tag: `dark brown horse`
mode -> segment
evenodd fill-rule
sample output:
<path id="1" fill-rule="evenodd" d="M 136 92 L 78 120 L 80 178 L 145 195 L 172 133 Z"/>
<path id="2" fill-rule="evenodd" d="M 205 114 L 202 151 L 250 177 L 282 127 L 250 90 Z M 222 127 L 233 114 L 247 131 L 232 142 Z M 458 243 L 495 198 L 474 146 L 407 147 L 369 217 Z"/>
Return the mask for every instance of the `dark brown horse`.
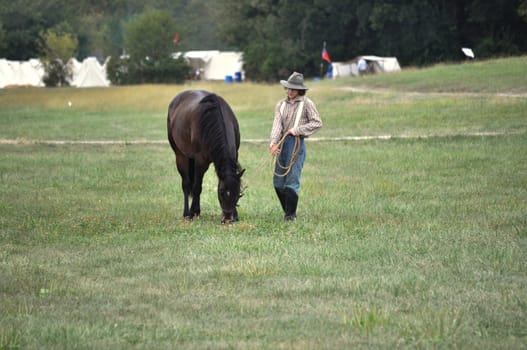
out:
<path id="1" fill-rule="evenodd" d="M 200 215 L 200 198 L 203 176 L 212 162 L 218 178 L 218 197 L 222 212 L 222 223 L 237 221 L 238 215 L 236 207 L 241 194 L 241 178 L 243 171 L 238 161 L 238 151 L 240 143 L 240 138 L 238 122 L 232 110 L 225 100 L 217 95 L 206 91 L 196 90 L 190 90 L 178 94 L 169 105 L 167 125 L 169 142 L 175 153 L 177 168 L 181 176 L 184 196 L 184 218 L 191 219 Z M 189 196 L 193 198 L 189 209 Z"/>

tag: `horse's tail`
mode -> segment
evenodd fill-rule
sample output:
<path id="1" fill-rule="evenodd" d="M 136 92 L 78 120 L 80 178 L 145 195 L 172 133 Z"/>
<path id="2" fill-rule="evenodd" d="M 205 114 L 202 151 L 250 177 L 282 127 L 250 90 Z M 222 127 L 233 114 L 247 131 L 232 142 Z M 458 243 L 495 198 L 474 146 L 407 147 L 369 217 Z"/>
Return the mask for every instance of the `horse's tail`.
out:
<path id="1" fill-rule="evenodd" d="M 209 118 L 214 117 L 218 117 L 217 113 L 221 114 L 221 110 L 220 99 L 215 93 L 208 94 L 200 100 L 199 104 L 202 117 L 200 123 L 203 129 L 204 127 L 208 127 L 207 123 L 213 123 L 213 120 L 209 120 Z"/>
<path id="2" fill-rule="evenodd" d="M 172 134 L 173 129 L 173 125 L 175 117 L 175 113 L 174 113 L 177 106 L 181 103 L 182 97 L 183 97 L 185 93 L 181 93 L 174 97 L 170 104 L 169 104 L 167 116 L 167 122 L 168 140 L 173 150 L 176 151 L 177 146 L 176 145 L 175 141 Z"/>
<path id="3" fill-rule="evenodd" d="M 176 149 L 176 145 L 172 135 L 172 117 L 171 119 L 176 103 L 176 98 L 174 98 L 171 102 L 168 109 L 167 118 L 167 128 L 168 140 L 171 147 L 175 152 Z"/>
<path id="4" fill-rule="evenodd" d="M 199 103 L 200 113 L 200 118 L 199 122 L 200 126 L 200 134 L 202 143 L 209 145 L 212 154 L 223 151 L 226 131 L 222 113 L 221 100 L 216 94 L 211 93 L 202 98 Z"/>

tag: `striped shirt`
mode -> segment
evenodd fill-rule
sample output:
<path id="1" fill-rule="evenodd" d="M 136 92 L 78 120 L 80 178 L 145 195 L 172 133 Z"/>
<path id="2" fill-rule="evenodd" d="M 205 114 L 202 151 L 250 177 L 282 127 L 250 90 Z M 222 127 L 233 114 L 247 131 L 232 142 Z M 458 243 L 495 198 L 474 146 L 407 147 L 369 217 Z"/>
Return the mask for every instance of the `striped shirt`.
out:
<path id="1" fill-rule="evenodd" d="M 275 107 L 274 119 L 270 139 L 270 145 L 278 144 L 285 133 L 294 126 L 296 115 L 296 111 L 301 101 L 304 100 L 304 109 L 297 128 L 294 130 L 297 136 L 307 137 L 318 131 L 322 126 L 322 121 L 316 106 L 312 100 L 305 96 L 297 96 L 294 100 L 290 101 L 286 98 L 278 102 Z M 281 112 L 283 102 L 285 104 L 285 108 L 283 108 L 283 116 Z"/>

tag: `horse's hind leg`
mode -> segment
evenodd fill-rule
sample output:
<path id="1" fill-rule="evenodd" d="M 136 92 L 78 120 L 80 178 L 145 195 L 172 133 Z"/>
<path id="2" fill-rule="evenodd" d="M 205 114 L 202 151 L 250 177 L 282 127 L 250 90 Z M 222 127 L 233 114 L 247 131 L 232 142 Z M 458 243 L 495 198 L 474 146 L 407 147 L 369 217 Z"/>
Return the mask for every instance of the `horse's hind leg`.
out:
<path id="1" fill-rule="evenodd" d="M 194 166 L 191 164 L 191 160 L 181 155 L 176 156 L 176 163 L 179 174 L 180 173 L 182 180 L 182 188 L 184 196 L 184 204 L 183 217 L 186 219 L 192 219 L 193 215 L 189 209 L 189 196 L 191 195 L 192 183 L 192 178 L 190 175 L 190 169 Z"/>

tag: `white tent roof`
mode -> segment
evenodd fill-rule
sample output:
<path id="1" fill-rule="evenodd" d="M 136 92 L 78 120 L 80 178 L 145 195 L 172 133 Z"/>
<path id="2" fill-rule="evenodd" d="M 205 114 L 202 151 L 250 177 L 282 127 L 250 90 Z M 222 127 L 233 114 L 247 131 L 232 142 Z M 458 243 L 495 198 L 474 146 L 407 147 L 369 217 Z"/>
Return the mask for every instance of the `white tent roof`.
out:
<path id="1" fill-rule="evenodd" d="M 184 53 L 184 58 L 185 58 L 190 61 L 194 61 L 199 63 L 204 64 L 208 63 L 212 58 L 212 57 L 217 55 L 221 52 L 217 50 L 206 50 L 204 51 L 188 51 Z"/>

